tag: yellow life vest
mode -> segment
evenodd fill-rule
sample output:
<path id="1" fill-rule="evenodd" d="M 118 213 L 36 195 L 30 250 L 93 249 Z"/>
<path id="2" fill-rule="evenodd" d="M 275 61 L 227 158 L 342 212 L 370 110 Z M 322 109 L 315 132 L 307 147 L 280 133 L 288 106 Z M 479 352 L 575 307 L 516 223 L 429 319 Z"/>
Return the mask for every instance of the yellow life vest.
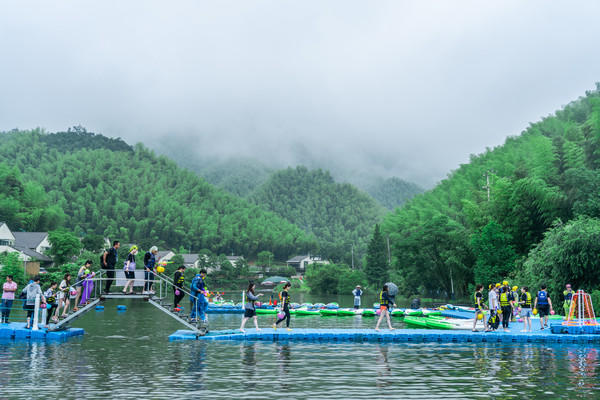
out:
<path id="1" fill-rule="evenodd" d="M 505 306 L 509 306 L 510 304 L 509 300 L 508 299 L 508 292 L 502 292 L 500 296 L 500 305 L 504 307 Z"/>

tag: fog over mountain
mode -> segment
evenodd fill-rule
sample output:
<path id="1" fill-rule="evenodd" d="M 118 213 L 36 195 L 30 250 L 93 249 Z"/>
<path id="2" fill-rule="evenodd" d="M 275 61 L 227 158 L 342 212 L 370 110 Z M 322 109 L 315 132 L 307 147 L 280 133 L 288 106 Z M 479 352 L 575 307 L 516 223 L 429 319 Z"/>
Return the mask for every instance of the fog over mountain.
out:
<path id="1" fill-rule="evenodd" d="M 78 2 L 61 0 L 5 2 L 0 5 L 0 49 L 3 61 L 0 65 L 0 130 L 38 127 L 59 131 L 80 124 L 92 131 L 134 142 L 141 141 L 160 152 L 167 146 L 186 149 L 203 157 L 251 157 L 273 167 L 303 164 L 347 172 L 347 176 L 397 176 L 429 188 L 473 154 L 504 142 L 505 136 L 518 134 L 529 124 L 592 88 L 600 78 L 600 53 L 596 51 L 600 28 L 597 20 L 600 4 L 595 2 L 508 1 L 500 3 L 469 1 L 387 1 L 373 2 L 351 1 L 306 2 L 288 1 L 128 1 Z"/>

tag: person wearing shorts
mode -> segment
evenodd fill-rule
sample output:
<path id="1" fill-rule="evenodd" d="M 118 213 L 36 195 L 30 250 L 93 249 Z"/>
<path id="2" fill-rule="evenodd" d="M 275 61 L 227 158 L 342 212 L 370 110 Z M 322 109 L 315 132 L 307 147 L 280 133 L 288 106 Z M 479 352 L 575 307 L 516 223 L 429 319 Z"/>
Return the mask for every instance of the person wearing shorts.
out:
<path id="1" fill-rule="evenodd" d="M 541 330 L 544 330 L 548 325 L 548 317 L 552 310 L 552 305 L 551 301 L 547 292 L 546 285 L 541 285 L 540 290 L 536 296 L 534 308 L 537 308 L 539 314 Z"/>
<path id="2" fill-rule="evenodd" d="M 531 308 L 532 304 L 532 297 L 527 286 L 521 288 L 521 293 L 519 301 L 519 304 L 521 308 L 520 315 L 524 322 L 524 327 L 520 332 L 531 332 L 531 322 L 532 312 Z"/>
<path id="3" fill-rule="evenodd" d="M 248 300 L 245 304 L 245 312 L 242 321 L 240 329 L 241 332 L 245 332 L 244 327 L 248 319 L 253 318 L 256 330 L 261 330 L 258 326 L 256 312 L 255 303 L 258 299 L 259 296 L 262 296 L 262 293 L 255 295 L 255 283 L 250 283 L 246 292 L 246 296 Z"/>
<path id="4" fill-rule="evenodd" d="M 384 317 L 386 318 L 389 329 L 392 330 L 394 329 L 391 324 L 390 313 L 390 308 L 392 304 L 395 306 L 389 294 L 387 285 L 384 285 L 380 294 L 380 314 L 375 329 L 378 332 L 380 324 Z"/>

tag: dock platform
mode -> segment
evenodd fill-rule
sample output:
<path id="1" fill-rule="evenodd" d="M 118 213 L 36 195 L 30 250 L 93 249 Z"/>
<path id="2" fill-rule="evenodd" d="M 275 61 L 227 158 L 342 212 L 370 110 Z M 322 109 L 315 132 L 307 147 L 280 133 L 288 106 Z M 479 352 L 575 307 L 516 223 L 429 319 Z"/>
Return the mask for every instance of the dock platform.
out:
<path id="1" fill-rule="evenodd" d="M 361 343 L 366 342 L 443 343 L 589 343 L 600 344 L 600 334 L 552 334 L 550 329 L 521 333 L 522 324 L 514 324 L 519 326 L 514 328 L 509 332 L 500 331 L 492 332 L 476 332 L 461 330 L 405 329 L 397 329 L 393 330 L 383 329 L 376 331 L 372 329 L 295 329 L 288 331 L 284 328 L 275 330 L 271 328 L 266 328 L 259 331 L 252 329 L 247 329 L 245 333 L 235 330 L 210 331 L 207 335 L 197 337 L 193 331 L 179 330 L 169 336 L 169 341 L 188 340 L 214 340 L 237 341 L 303 341 L 354 342 Z"/>
<path id="2" fill-rule="evenodd" d="M 72 337 L 84 335 L 84 330 L 80 328 L 71 328 L 59 331 L 49 331 L 44 328 L 40 328 L 39 330 L 25 329 L 26 324 L 17 322 L 18 323 L 0 324 L 0 340 L 18 340 L 41 341 L 54 341 L 52 340 L 64 341 Z"/>

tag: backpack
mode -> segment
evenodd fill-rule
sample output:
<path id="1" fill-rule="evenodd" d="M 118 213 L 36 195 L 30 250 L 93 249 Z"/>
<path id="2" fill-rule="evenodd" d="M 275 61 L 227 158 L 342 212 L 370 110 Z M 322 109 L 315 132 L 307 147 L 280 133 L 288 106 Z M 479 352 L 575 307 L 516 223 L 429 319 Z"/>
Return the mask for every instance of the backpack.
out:
<path id="1" fill-rule="evenodd" d="M 19 299 L 27 299 L 27 285 L 21 292 L 19 296 Z"/>
<path id="2" fill-rule="evenodd" d="M 105 268 L 104 259 L 104 255 L 106 252 L 106 250 L 103 250 L 100 256 L 100 265 L 101 269 L 104 269 Z"/>
<path id="3" fill-rule="evenodd" d="M 494 329 L 494 330 L 498 328 L 500 321 L 496 311 L 491 311 L 490 314 L 490 316 L 487 323 L 488 323 L 489 328 Z"/>

